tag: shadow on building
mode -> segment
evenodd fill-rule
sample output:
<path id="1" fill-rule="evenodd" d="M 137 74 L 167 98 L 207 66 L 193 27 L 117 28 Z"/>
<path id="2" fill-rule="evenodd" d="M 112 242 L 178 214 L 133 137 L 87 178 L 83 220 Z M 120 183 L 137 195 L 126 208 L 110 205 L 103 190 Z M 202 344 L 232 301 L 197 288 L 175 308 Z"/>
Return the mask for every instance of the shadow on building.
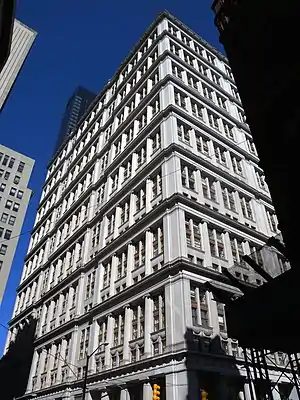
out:
<path id="1" fill-rule="evenodd" d="M 33 344 L 36 326 L 36 319 L 30 318 L 25 322 L 23 326 L 16 335 L 15 339 L 11 343 L 7 352 L 0 360 L 0 398 L 4 400 L 12 400 L 23 395 L 25 393 L 31 366 L 34 348 Z"/>
<path id="2" fill-rule="evenodd" d="M 187 329 L 185 336 L 187 347 L 186 365 L 188 378 L 188 395 L 186 400 L 194 400 L 204 398 L 206 396 L 201 397 L 203 392 L 207 392 L 207 399 L 212 400 L 231 400 L 244 399 L 244 393 L 245 377 L 241 376 L 240 372 L 236 365 L 236 361 L 234 357 L 227 355 L 222 344 L 222 339 L 218 335 L 212 338 L 195 334 L 192 329 Z"/>

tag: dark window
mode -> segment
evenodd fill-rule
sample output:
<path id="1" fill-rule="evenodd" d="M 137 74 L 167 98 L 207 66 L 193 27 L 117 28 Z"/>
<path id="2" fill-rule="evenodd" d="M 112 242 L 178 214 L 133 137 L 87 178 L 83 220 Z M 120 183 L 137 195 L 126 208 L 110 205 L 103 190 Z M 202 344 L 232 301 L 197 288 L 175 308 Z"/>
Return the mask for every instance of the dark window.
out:
<path id="1" fill-rule="evenodd" d="M 25 163 L 24 162 L 20 162 L 17 171 L 18 169 L 18 172 L 22 173 L 24 169 L 25 165 Z"/>

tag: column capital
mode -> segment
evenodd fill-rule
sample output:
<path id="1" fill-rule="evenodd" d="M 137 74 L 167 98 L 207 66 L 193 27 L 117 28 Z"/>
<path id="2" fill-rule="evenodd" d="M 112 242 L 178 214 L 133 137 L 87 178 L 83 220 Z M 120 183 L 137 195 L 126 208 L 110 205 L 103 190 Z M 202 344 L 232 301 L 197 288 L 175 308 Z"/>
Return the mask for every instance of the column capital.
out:
<path id="1" fill-rule="evenodd" d="M 147 294 L 143 295 L 143 299 L 150 298 L 151 298 L 151 297 L 150 293 L 145 293 Z"/>

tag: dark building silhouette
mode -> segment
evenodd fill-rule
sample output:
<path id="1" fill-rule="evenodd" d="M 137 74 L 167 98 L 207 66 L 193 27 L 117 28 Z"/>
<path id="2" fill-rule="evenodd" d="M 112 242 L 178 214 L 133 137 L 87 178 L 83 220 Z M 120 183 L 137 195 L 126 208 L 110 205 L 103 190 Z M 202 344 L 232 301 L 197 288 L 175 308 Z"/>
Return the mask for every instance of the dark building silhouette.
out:
<path id="1" fill-rule="evenodd" d="M 80 85 L 75 91 L 69 100 L 66 107 L 63 117 L 57 141 L 55 147 L 54 152 L 56 152 L 65 139 L 76 126 L 82 116 L 96 97 L 97 95 L 82 87 Z"/>
<path id="2" fill-rule="evenodd" d="M 35 318 L 29 317 L 26 322 L 19 326 L 19 329 L 15 337 L 10 344 L 7 352 L 0 360 L 0 375 L 1 399 L 6 400 L 12 400 L 21 396 L 25 393 L 30 370 L 34 347 L 33 344 L 35 336 L 36 322 Z"/>
<path id="3" fill-rule="evenodd" d="M 298 262 L 298 239 L 299 213 L 295 212 L 298 207 L 298 187 L 295 183 L 298 177 L 299 165 L 298 146 L 295 146 L 300 128 L 299 103 L 294 99 L 300 88 L 300 77 L 299 73 L 300 57 L 295 50 L 298 46 L 298 32 L 300 12 L 300 2 L 294 1 L 285 3 L 268 0 L 263 1 L 257 0 L 215 0 L 212 7 L 216 15 L 215 23 L 220 33 L 220 40 L 226 51 L 251 130 L 272 197 L 287 250 L 292 265 Z"/>
<path id="4" fill-rule="evenodd" d="M 10 51 L 14 21 L 15 9 L 15 0 L 1 0 L 0 3 L 0 73 L 8 58 Z"/>

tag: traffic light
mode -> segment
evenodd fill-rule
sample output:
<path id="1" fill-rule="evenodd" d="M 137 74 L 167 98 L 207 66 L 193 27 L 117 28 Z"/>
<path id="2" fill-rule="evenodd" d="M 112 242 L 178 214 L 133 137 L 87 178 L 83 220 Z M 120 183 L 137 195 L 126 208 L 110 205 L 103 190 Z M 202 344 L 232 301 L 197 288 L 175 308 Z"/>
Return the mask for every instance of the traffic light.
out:
<path id="1" fill-rule="evenodd" d="M 156 384 L 153 384 L 153 395 L 152 400 L 160 400 L 160 385 Z"/>
<path id="2" fill-rule="evenodd" d="M 208 400 L 208 393 L 204 390 L 202 390 L 201 393 L 201 400 Z"/>

